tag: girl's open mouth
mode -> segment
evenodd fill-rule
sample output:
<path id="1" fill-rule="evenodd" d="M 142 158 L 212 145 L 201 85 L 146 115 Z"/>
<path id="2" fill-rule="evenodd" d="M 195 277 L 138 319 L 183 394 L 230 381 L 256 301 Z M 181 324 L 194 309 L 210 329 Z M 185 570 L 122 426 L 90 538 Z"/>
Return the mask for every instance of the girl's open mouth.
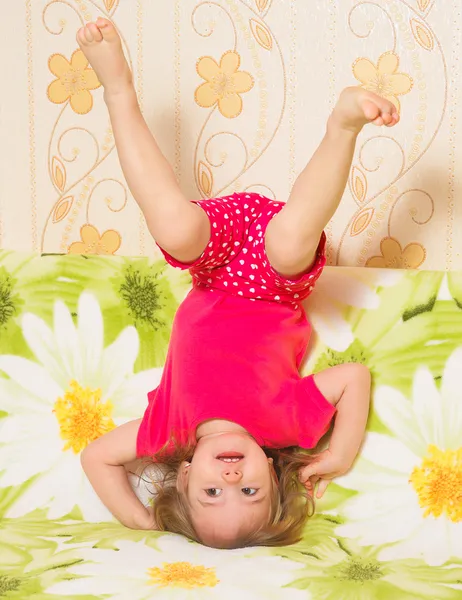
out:
<path id="1" fill-rule="evenodd" d="M 234 463 L 238 462 L 244 458 L 244 455 L 241 453 L 231 451 L 229 452 L 223 452 L 216 456 L 216 459 L 220 460 L 224 462 Z"/>

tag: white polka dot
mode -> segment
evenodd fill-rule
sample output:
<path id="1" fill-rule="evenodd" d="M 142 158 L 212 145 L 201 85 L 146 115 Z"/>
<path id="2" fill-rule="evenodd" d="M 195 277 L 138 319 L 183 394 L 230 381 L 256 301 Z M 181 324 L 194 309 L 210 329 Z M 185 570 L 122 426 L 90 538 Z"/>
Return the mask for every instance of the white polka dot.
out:
<path id="1" fill-rule="evenodd" d="M 263 236 L 263 232 L 261 230 L 258 235 L 260 236 L 258 237 L 262 237 Z"/>
<path id="2" fill-rule="evenodd" d="M 240 210 L 238 209 L 237 208 L 235 212 L 237 213 L 235 214 L 240 214 Z"/>
<path id="3" fill-rule="evenodd" d="M 245 264 L 245 261 L 241 259 L 239 262 L 242 266 L 243 265 Z"/>
<path id="4" fill-rule="evenodd" d="M 246 216 L 244 220 L 247 222 L 251 221 L 250 220 L 248 216 Z"/>
<path id="5" fill-rule="evenodd" d="M 267 216 L 271 216 L 272 212 L 273 211 L 269 211 L 267 214 Z"/>
<path id="6" fill-rule="evenodd" d="M 261 224 L 257 225 L 256 230 L 260 230 L 261 229 L 261 225 L 259 225 Z"/>
<path id="7" fill-rule="evenodd" d="M 224 218 L 227 219 L 229 218 L 228 214 L 224 214 Z"/>
<path id="8" fill-rule="evenodd" d="M 213 246 L 213 242 L 210 242 L 208 245 L 208 247 L 212 247 Z"/>
<path id="9" fill-rule="evenodd" d="M 228 266 L 227 265 L 226 269 L 229 273 L 231 270 L 232 269 Z"/>
<path id="10" fill-rule="evenodd" d="M 262 285 L 261 288 L 265 290 L 267 289 L 266 286 Z"/>
<path id="11" fill-rule="evenodd" d="M 248 195 L 245 195 L 246 198 L 250 198 L 252 196 Z"/>
<path id="12" fill-rule="evenodd" d="M 261 296 L 257 296 L 258 299 L 261 299 Z"/>
<path id="13" fill-rule="evenodd" d="M 233 256 L 236 254 L 235 251 L 231 251 L 230 255 L 231 254 Z"/>
<path id="14" fill-rule="evenodd" d="M 231 272 L 230 274 L 229 272 L 229 276 L 232 277 L 235 275 Z"/>
<path id="15" fill-rule="evenodd" d="M 256 277 L 252 274 L 250 274 L 249 277 L 250 280 L 251 278 L 252 282 L 255 278 Z"/>
<path id="16" fill-rule="evenodd" d="M 206 281 L 211 284 L 212 282 L 212 278 L 211 280 L 210 278 Z"/>
<path id="17" fill-rule="evenodd" d="M 245 254 L 249 251 L 248 250 L 247 248 L 243 248 L 242 251 L 243 254 Z"/>
<path id="18" fill-rule="evenodd" d="M 267 261 L 264 261 L 263 264 L 263 266 L 267 266 L 268 262 L 267 264 Z"/>
<path id="19" fill-rule="evenodd" d="M 280 300 L 280 296 L 275 296 L 275 298 L 274 296 L 275 300 L 279 301 Z"/>
<path id="20" fill-rule="evenodd" d="M 223 282 L 224 286 L 228 286 L 228 282 L 225 281 Z"/>
<path id="21" fill-rule="evenodd" d="M 215 222 L 213 222 L 212 226 L 215 228 L 217 228 L 217 223 Z"/>
<path id="22" fill-rule="evenodd" d="M 249 290 L 251 293 L 255 293 L 255 289 L 254 288 L 250 288 Z"/>
<path id="23" fill-rule="evenodd" d="M 254 238 L 251 236 L 249 236 L 248 239 L 249 242 L 252 242 Z"/>
<path id="24" fill-rule="evenodd" d="M 214 255 L 213 254 L 213 251 L 211 251 L 207 254 L 210 256 Z"/>
<path id="25" fill-rule="evenodd" d="M 244 206 L 244 209 L 248 209 L 249 207 L 248 203 L 247 205 L 246 203 Z"/>
<path id="26" fill-rule="evenodd" d="M 227 247 L 228 245 L 227 241 L 226 243 L 225 241 L 222 245 L 223 248 Z"/>
<path id="27" fill-rule="evenodd" d="M 231 219 L 230 224 L 232 226 L 233 226 L 233 222 Z"/>
<path id="28" fill-rule="evenodd" d="M 257 255 L 253 253 L 252 252 L 252 257 L 256 259 L 257 257 Z"/>
<path id="29" fill-rule="evenodd" d="M 266 283 L 266 280 L 262 278 L 261 281 L 264 283 Z"/>
<path id="30" fill-rule="evenodd" d="M 242 291 L 238 291 L 238 295 L 243 296 L 243 292 Z"/>
<path id="31" fill-rule="evenodd" d="M 251 268 L 255 270 L 258 269 L 258 265 L 255 264 L 251 264 Z"/>
<path id="32" fill-rule="evenodd" d="M 235 202 L 233 202 L 234 207 L 235 206 L 237 206 L 239 205 Z"/>
<path id="33" fill-rule="evenodd" d="M 234 244 L 234 246 L 239 246 L 240 244 L 240 242 L 236 241 Z"/>
<path id="34" fill-rule="evenodd" d="M 238 286 L 239 285 L 237 281 L 236 280 L 233 284 L 234 286 Z"/>
<path id="35" fill-rule="evenodd" d="M 215 235 L 218 236 L 219 236 L 219 232 L 216 232 Z"/>
<path id="36" fill-rule="evenodd" d="M 226 254 L 222 253 L 221 253 L 217 256 L 222 257 Z"/>
<path id="37" fill-rule="evenodd" d="M 240 276 L 242 276 L 242 271 L 237 271 L 237 275 Z"/>
<path id="38" fill-rule="evenodd" d="M 299 294 L 294 294 L 294 298 L 296 299 L 299 298 Z"/>

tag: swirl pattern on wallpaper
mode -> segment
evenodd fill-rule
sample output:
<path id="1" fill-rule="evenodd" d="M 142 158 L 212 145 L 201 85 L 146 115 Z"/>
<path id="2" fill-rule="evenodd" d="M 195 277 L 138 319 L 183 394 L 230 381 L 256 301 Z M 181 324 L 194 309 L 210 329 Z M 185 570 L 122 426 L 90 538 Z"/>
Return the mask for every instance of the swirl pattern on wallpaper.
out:
<path id="1" fill-rule="evenodd" d="M 69 58 L 59 53 L 54 54 L 49 58 L 48 66 L 53 79 L 47 89 L 48 100 L 61 107 L 51 130 L 48 147 L 48 161 L 49 177 L 57 195 L 43 229 L 41 244 L 42 251 L 47 248 L 47 237 L 54 229 L 59 228 L 61 240 L 59 250 L 65 252 L 112 254 L 118 250 L 122 242 L 120 232 L 111 229 L 100 232 L 91 220 L 91 206 L 98 202 L 112 212 L 119 212 L 127 206 L 128 192 L 126 183 L 114 178 L 105 178 L 102 174 L 102 166 L 114 150 L 114 138 L 106 115 L 106 126 L 92 129 L 84 124 L 76 125 L 95 108 L 94 92 L 100 88 L 100 83 L 81 50 L 77 48 Z M 51 0 L 44 8 L 42 21 L 45 29 L 50 35 L 61 36 L 66 35 L 74 37 L 78 27 L 101 15 L 113 20 L 119 4 L 118 0 L 104 0 L 101 4 L 91 0 L 68 0 Z M 130 62 L 130 54 L 122 33 L 119 29 L 126 54 Z M 97 241 L 111 238 L 112 243 L 106 244 Z"/>
<path id="2" fill-rule="evenodd" d="M 198 3 L 192 14 L 192 25 L 198 36 L 213 37 L 216 32 L 215 25 L 219 20 L 226 23 L 229 31 L 228 35 L 221 33 L 220 40 L 223 44 L 221 57 L 205 56 L 199 58 L 197 64 L 198 75 L 206 81 L 198 86 L 195 93 L 195 100 L 198 105 L 208 110 L 196 142 L 194 164 L 196 185 L 203 198 L 219 196 L 231 191 L 240 191 L 244 189 L 243 178 L 268 149 L 279 129 L 284 113 L 286 97 L 286 81 L 283 55 L 277 40 L 265 19 L 272 2 L 258 0 L 252 6 L 241 0 L 227 0 L 222 3 L 207 1 Z M 245 190 L 266 189 L 274 198 L 274 193 L 262 182 L 256 181 L 245 185 Z M 270 70 L 272 78 L 277 77 L 279 93 L 268 90 Z M 254 116 L 239 122 L 239 118 L 245 110 Z"/>
<path id="3" fill-rule="evenodd" d="M 393 266 L 438 269 L 462 268 L 462 237 L 455 234 L 462 215 L 462 163 L 458 160 L 460 141 L 462 7 L 459 0 L 357 0 L 351 2 L 283 0 L 175 0 L 171 2 L 102 0 L 29 0 L 11 5 L 5 18 L 22 34 L 8 40 L 12 73 L 8 93 L 0 98 L 2 114 L 12 115 L 4 121 L 7 141 L 0 149 L 7 174 L 4 198 L 15 198 L 15 205 L 3 200 L 0 215 L 0 242 L 13 249 L 60 253 L 75 252 L 138 255 L 156 252 L 142 216 L 127 187 L 118 159 L 101 85 L 76 44 L 76 29 L 101 15 L 112 20 L 120 33 L 143 115 L 174 170 L 184 193 L 193 200 L 247 190 L 284 200 L 325 131 L 325 123 L 343 87 L 357 85 L 387 97 L 400 111 L 401 121 L 394 129 L 366 127 L 359 137 L 344 197 L 326 230 L 330 265 Z"/>
<path id="4" fill-rule="evenodd" d="M 431 7 L 429 2 L 419 1 L 420 14 L 406 2 L 399 0 L 384 2 L 359 2 L 351 9 L 348 22 L 353 36 L 365 38 L 372 38 L 376 19 L 381 18 L 390 25 L 389 39 L 383 36 L 383 42 L 388 44 L 376 63 L 367 57 L 360 57 L 352 64 L 353 74 L 361 86 L 382 96 L 394 103 L 404 119 L 411 117 L 407 112 L 406 96 L 418 95 L 418 113 L 411 132 L 402 128 L 404 134 L 401 138 L 388 132 L 371 135 L 368 130 L 359 146 L 349 181 L 349 191 L 357 207 L 343 231 L 337 249 L 335 264 L 342 263 L 342 254 L 348 253 L 351 240 L 360 235 L 362 246 L 358 263 L 370 266 L 379 266 L 417 268 L 425 262 L 426 250 L 419 242 L 410 243 L 403 251 L 399 242 L 393 235 L 393 213 L 398 204 L 406 202 L 409 207 L 406 212 L 414 223 L 423 226 L 430 222 L 435 212 L 434 199 L 426 190 L 414 188 L 400 191 L 398 187 L 402 179 L 415 167 L 430 148 L 441 128 L 447 107 L 447 67 L 441 44 L 426 20 Z M 429 123 L 428 88 L 436 83 L 429 77 L 430 72 L 435 77 L 441 77 L 440 87 L 444 90 L 440 106 L 432 105 L 432 112 L 437 111 L 437 119 Z M 385 219 L 388 213 L 388 234 L 380 242 L 381 256 L 368 257 L 379 223 Z M 402 57 L 412 64 L 413 70 L 412 74 L 400 71 L 400 62 Z M 423 199 L 429 216 L 420 220 L 415 216 L 423 210 L 420 205 Z M 425 63 L 436 62 L 439 68 L 433 70 Z M 359 19 L 360 12 L 368 21 Z M 399 56 L 397 47 L 402 49 Z"/>

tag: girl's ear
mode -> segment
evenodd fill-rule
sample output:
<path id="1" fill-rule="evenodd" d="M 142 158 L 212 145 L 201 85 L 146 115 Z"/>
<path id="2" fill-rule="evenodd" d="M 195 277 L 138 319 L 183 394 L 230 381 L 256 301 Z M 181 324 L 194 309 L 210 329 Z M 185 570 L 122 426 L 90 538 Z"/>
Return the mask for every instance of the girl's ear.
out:
<path id="1" fill-rule="evenodd" d="M 273 458 L 269 457 L 268 460 L 269 465 L 273 465 Z"/>
<path id="2" fill-rule="evenodd" d="M 188 471 L 190 466 L 190 462 L 184 461 L 179 465 L 178 474 L 176 483 L 176 487 L 179 492 L 184 493 L 186 489 L 187 485 L 188 477 Z"/>

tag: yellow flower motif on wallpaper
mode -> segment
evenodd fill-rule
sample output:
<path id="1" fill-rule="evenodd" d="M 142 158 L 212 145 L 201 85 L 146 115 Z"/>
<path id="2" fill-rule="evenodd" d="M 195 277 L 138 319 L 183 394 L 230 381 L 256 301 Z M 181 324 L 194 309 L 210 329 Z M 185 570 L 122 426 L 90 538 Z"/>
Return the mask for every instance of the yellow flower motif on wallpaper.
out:
<path id="1" fill-rule="evenodd" d="M 62 54 L 55 54 L 50 57 L 48 65 L 50 70 L 57 78 L 48 86 L 48 97 L 52 103 L 62 104 L 70 100 L 70 104 L 73 110 L 78 114 L 87 114 L 92 109 L 93 103 L 93 97 L 89 90 L 94 90 L 101 86 L 94 70 L 88 67 L 89 63 L 82 51 L 78 49 L 72 55 L 70 62 Z"/>
<path id="2" fill-rule="evenodd" d="M 202 57 L 197 64 L 197 74 L 206 81 L 196 89 L 195 96 L 196 103 L 203 108 L 209 108 L 217 104 L 220 112 L 225 118 L 235 118 L 242 112 L 242 99 L 240 94 L 250 91 L 254 85 L 254 81 L 251 75 L 245 71 L 239 71 L 240 61 L 240 55 L 232 50 L 222 55 L 219 66 L 210 56 Z"/>
<path id="3" fill-rule="evenodd" d="M 367 260 L 366 267 L 392 268 L 416 269 L 423 263 L 426 257 L 426 252 L 422 245 L 418 243 L 412 243 L 408 245 L 403 249 L 398 241 L 392 237 L 387 237 L 382 239 L 380 246 L 381 252 L 381 256 L 374 256 Z"/>
<path id="4" fill-rule="evenodd" d="M 395 53 L 390 51 L 381 55 L 376 66 L 368 58 L 359 58 L 353 65 L 353 74 L 360 83 L 363 88 L 385 98 L 394 104 L 399 112 L 400 110 L 400 103 L 398 96 L 405 95 L 411 91 L 413 84 L 412 78 L 407 74 L 397 72 L 399 67 L 399 58 Z"/>
<path id="5" fill-rule="evenodd" d="M 98 230 L 93 225 L 85 224 L 80 231 L 81 241 L 75 242 L 70 245 L 68 249 L 68 254 L 87 254 L 110 255 L 114 254 L 119 248 L 121 244 L 121 238 L 118 232 L 111 230 L 107 230 L 101 236 Z"/>

